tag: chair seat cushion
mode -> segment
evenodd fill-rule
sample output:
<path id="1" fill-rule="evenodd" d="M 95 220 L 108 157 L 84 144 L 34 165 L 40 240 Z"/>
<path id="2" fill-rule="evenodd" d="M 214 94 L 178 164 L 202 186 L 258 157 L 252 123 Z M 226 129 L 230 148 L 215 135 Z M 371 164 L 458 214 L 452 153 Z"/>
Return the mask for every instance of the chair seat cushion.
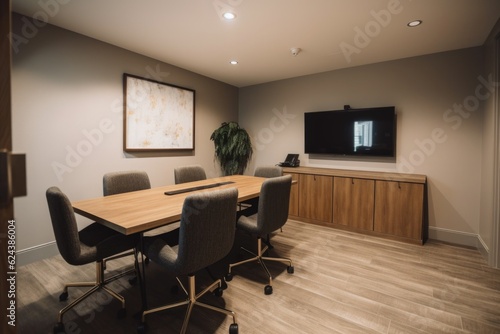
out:
<path id="1" fill-rule="evenodd" d="M 154 262 L 164 266 L 167 270 L 172 271 L 177 271 L 179 266 L 178 261 L 178 245 L 169 245 L 166 240 L 160 237 L 156 238 L 152 237 L 145 240 L 144 243 L 144 254 L 150 259 Z"/>
<path id="2" fill-rule="evenodd" d="M 236 224 L 237 229 L 239 229 L 252 234 L 258 234 L 262 232 L 258 229 L 257 220 L 257 214 L 250 216 L 241 216 L 238 220 Z"/>
<path id="3" fill-rule="evenodd" d="M 78 232 L 81 244 L 81 252 L 82 260 L 86 259 L 86 258 L 91 260 L 88 262 L 100 261 L 106 258 L 131 249 L 135 248 L 138 242 L 138 236 L 132 235 L 127 236 L 98 223 L 93 223 Z"/>

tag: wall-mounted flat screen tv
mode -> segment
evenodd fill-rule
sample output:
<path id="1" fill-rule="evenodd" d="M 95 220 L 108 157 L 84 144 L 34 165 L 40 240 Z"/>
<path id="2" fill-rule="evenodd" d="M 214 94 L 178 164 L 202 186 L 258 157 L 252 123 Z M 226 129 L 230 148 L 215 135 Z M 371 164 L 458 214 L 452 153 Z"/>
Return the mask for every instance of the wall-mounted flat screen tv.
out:
<path id="1" fill-rule="evenodd" d="M 304 114 L 305 138 L 305 153 L 314 154 L 324 154 L 354 156 L 394 157 L 396 150 L 396 121 L 395 106 L 383 107 L 325 111 L 307 112 Z"/>

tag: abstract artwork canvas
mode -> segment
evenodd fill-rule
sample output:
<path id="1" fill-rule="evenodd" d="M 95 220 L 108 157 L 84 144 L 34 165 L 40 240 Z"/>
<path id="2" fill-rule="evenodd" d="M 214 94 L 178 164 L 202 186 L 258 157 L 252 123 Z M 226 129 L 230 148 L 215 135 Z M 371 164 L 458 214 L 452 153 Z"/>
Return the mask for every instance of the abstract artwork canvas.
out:
<path id="1" fill-rule="evenodd" d="M 194 149 L 194 113 L 195 91 L 190 89 L 176 86 L 124 73 L 123 79 L 124 83 L 124 151 L 189 150 Z"/>

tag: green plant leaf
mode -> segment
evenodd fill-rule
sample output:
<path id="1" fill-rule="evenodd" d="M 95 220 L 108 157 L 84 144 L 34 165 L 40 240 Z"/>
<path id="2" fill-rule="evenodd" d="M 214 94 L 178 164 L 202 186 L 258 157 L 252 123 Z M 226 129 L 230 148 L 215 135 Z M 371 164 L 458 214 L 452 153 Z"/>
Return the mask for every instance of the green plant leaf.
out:
<path id="1" fill-rule="evenodd" d="M 253 151 L 250 137 L 244 129 L 240 128 L 238 122 L 225 122 L 211 134 L 210 138 L 214 143 L 215 149 L 214 156 L 216 160 L 218 160 L 224 175 L 243 174 L 253 154 Z"/>

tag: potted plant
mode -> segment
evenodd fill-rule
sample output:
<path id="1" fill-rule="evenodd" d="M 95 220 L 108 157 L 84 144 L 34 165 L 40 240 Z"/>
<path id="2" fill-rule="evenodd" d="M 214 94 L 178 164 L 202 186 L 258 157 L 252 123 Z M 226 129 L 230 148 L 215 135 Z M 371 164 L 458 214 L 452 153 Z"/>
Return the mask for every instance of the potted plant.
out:
<path id="1" fill-rule="evenodd" d="M 219 162 L 223 172 L 224 176 L 238 174 L 243 174 L 253 153 L 250 137 L 245 129 L 239 127 L 238 122 L 225 122 L 211 134 L 210 140 L 214 141 L 215 151 L 215 157 Z"/>

